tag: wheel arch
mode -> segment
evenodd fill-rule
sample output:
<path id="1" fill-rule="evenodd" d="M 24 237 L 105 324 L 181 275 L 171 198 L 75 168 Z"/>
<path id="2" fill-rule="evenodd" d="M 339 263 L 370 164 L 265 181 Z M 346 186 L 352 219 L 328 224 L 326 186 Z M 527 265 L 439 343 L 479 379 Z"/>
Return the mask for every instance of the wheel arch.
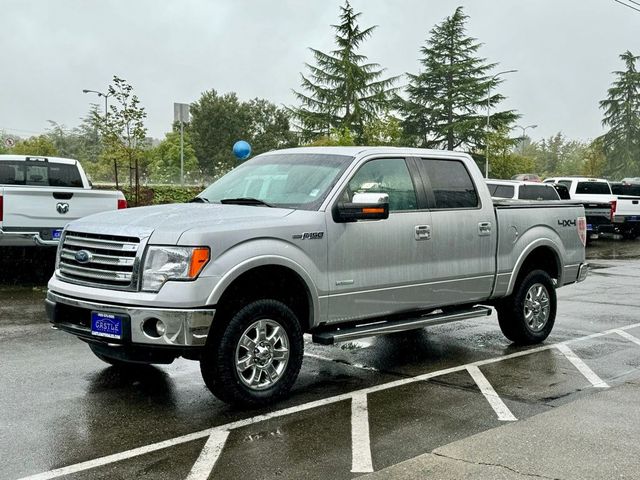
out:
<path id="1" fill-rule="evenodd" d="M 517 282 L 530 271 L 538 269 L 547 272 L 552 279 L 555 279 L 556 285 L 562 285 L 562 280 L 563 268 L 560 251 L 556 243 L 548 239 L 540 239 L 530 244 L 520 255 L 513 270 L 507 290 L 506 295 L 512 294 Z"/>
<path id="2" fill-rule="evenodd" d="M 235 306 L 244 305 L 251 301 L 266 298 L 270 298 L 281 301 L 289 306 L 294 312 L 300 321 L 302 330 L 306 332 L 314 325 L 314 321 L 319 317 L 319 308 L 317 291 L 310 276 L 300 265 L 285 257 L 273 256 L 263 256 L 250 259 L 239 264 L 225 275 L 218 283 L 208 299 L 208 304 L 216 305 L 216 316 Z"/>

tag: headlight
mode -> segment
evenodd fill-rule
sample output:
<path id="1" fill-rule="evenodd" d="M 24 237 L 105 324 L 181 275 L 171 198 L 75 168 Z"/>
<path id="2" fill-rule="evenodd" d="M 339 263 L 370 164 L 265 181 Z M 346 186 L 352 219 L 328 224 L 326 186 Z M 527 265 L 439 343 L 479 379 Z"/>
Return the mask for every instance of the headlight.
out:
<path id="1" fill-rule="evenodd" d="M 208 247 L 179 247 L 151 246 L 147 248 L 143 269 L 142 282 L 142 291 L 158 292 L 167 280 L 191 280 L 196 278 L 204 267 L 208 262 L 210 257 L 210 252 Z"/>

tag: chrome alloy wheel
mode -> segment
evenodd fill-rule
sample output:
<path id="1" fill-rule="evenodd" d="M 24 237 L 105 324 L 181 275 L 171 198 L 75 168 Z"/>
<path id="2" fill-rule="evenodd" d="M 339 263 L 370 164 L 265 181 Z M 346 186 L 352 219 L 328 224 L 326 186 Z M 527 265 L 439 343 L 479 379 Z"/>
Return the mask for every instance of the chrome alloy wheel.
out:
<path id="1" fill-rule="evenodd" d="M 529 329 L 533 332 L 539 332 L 544 329 L 549 319 L 550 313 L 550 301 L 549 294 L 545 286 L 539 283 L 534 283 L 527 292 L 524 304 L 524 313 L 525 321 Z"/>
<path id="2" fill-rule="evenodd" d="M 242 383 L 253 390 L 263 390 L 270 387 L 280 379 L 285 371 L 290 356 L 289 339 L 285 330 L 277 321 L 269 319 L 261 319 L 249 326 L 241 336 L 236 349 L 235 361 L 237 374 Z"/>

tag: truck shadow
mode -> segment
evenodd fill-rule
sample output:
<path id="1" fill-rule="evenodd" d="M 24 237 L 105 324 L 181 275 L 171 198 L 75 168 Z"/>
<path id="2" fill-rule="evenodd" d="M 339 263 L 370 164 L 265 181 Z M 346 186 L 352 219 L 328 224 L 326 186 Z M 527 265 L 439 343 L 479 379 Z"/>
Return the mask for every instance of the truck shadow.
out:
<path id="1" fill-rule="evenodd" d="M 46 285 L 54 270 L 55 266 L 55 261 L 56 249 L 52 247 L 0 247 L 0 285 L 10 285 L 41 286 Z"/>

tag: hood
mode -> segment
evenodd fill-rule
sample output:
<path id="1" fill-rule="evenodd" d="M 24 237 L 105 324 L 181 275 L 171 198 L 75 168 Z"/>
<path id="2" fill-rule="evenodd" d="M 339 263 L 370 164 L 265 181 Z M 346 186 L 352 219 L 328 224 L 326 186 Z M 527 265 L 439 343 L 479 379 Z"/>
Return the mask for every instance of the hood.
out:
<path id="1" fill-rule="evenodd" d="M 151 237 L 150 243 L 170 245 L 177 244 L 182 234 L 191 229 L 196 228 L 229 225 L 242 222 L 254 225 L 270 221 L 275 218 L 285 217 L 295 210 L 290 209 L 221 204 L 187 203 L 185 204 L 172 204 L 133 208 L 100 213 L 71 222 L 66 228 L 79 232 L 98 233 L 127 236 Z"/>

